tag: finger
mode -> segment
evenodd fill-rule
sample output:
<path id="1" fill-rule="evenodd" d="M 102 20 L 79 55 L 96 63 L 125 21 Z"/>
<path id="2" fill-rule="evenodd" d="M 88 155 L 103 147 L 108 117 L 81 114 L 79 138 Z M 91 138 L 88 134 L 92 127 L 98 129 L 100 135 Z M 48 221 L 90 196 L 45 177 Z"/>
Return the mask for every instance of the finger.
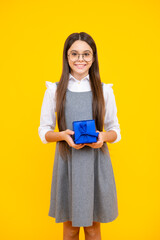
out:
<path id="1" fill-rule="evenodd" d="M 76 145 L 71 137 L 69 137 L 67 143 L 68 141 L 68 143 L 71 147 L 75 147 L 75 145 Z"/>
<path id="2" fill-rule="evenodd" d="M 71 139 L 73 138 L 69 139 L 69 145 L 70 143 L 73 147 L 74 144 L 74 141 Z"/>
<path id="3" fill-rule="evenodd" d="M 92 144 L 88 144 L 90 143 L 86 144 L 88 146 L 92 147 Z"/>
<path id="4" fill-rule="evenodd" d="M 76 145 L 76 148 L 78 149 L 83 147 L 83 144 L 80 144 Z"/>
<path id="5" fill-rule="evenodd" d="M 73 144 L 73 147 L 77 149 L 81 148 L 82 146 L 83 148 L 83 144 Z"/>

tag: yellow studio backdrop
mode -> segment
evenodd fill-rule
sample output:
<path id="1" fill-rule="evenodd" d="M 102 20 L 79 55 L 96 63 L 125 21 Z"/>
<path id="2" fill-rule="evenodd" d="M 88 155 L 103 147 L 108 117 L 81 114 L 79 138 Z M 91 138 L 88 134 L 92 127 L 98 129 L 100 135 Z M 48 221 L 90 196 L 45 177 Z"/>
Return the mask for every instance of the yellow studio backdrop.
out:
<path id="1" fill-rule="evenodd" d="M 62 70 L 62 53 L 65 40 L 71 33 L 83 31 L 91 35 L 96 42 L 98 53 L 101 80 L 106 83 L 112 83 L 118 110 L 117 114 L 120 125 L 122 138 L 120 142 L 113 144 L 108 143 L 116 182 L 119 212 L 118 218 L 113 222 L 101 224 L 102 239 L 145 240 L 160 240 L 160 223 L 159 219 L 160 211 L 160 193 L 159 189 L 160 181 L 159 171 L 160 163 L 159 145 L 160 141 L 159 118 L 160 91 L 159 87 L 160 75 L 160 1 L 117 1 L 59 1 L 13 1 L 8 0 L 0 2 L 0 49 L 1 107 L 1 148 L 0 187 L 1 191 L 0 204 L 0 240 L 21 240 L 62 239 L 62 223 L 55 223 L 55 219 L 48 216 L 52 173 L 54 160 L 55 143 L 43 144 L 38 136 L 38 129 L 40 122 L 40 114 L 43 97 L 46 89 L 45 81 L 59 81 Z M 85 239 L 82 226 L 80 232 L 80 240 Z"/>

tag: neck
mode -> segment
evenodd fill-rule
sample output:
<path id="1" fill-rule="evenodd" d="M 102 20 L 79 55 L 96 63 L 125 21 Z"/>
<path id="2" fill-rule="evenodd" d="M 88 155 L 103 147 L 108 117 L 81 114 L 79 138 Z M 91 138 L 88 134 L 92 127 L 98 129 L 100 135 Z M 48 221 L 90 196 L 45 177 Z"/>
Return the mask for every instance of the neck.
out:
<path id="1" fill-rule="evenodd" d="M 80 80 L 87 76 L 88 75 L 88 71 L 84 73 L 80 74 L 75 72 L 74 73 L 71 71 L 72 76 L 78 80 Z"/>

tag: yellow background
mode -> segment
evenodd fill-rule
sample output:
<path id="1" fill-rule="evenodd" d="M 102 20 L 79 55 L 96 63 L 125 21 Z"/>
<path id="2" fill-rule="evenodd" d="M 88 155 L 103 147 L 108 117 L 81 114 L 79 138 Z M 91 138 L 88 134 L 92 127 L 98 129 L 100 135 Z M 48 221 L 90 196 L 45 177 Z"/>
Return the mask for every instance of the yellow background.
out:
<path id="1" fill-rule="evenodd" d="M 98 54 L 101 80 L 106 83 L 113 83 L 113 88 L 116 100 L 122 140 L 115 144 L 108 144 L 112 161 L 117 189 L 119 212 L 118 218 L 114 222 L 101 224 L 102 239 L 145 240 L 160 240 L 160 191 L 159 163 L 160 159 L 159 150 L 160 137 L 159 124 L 160 120 L 159 116 L 160 46 L 160 2 L 155 0 L 145 1 L 117 1 L 83 1 L 30 1 L 10 1 L 0 1 L 0 14 L 1 30 L 0 43 L 1 49 L 0 54 L 1 102 L 1 146 L 0 157 L 1 161 L 0 174 L 0 239 L 5 240 L 11 239 L 22 240 L 28 239 L 35 240 L 62 239 L 62 223 L 56 224 L 54 219 L 48 216 L 52 172 L 54 159 L 55 143 L 43 144 L 38 135 L 38 129 L 40 122 L 40 112 L 45 89 L 45 81 L 59 81 L 62 69 L 62 53 L 65 40 L 71 33 L 83 31 L 91 35 L 96 42 Z M 80 240 L 84 239 L 83 227 L 80 233 Z"/>

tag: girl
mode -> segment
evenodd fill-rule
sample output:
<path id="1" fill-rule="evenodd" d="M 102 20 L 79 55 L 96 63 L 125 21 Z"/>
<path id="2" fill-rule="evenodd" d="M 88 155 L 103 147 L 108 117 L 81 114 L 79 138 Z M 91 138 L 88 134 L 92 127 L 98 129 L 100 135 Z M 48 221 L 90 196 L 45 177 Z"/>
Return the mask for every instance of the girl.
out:
<path id="1" fill-rule="evenodd" d="M 112 143 L 118 142 L 121 138 L 120 131 L 120 126 L 118 122 L 116 104 L 114 94 L 112 88 L 113 84 L 106 84 L 101 82 L 99 71 L 97 51 L 96 45 L 91 36 L 84 32 L 70 34 L 64 43 L 63 58 L 63 71 L 59 82 L 53 82 L 46 81 L 47 88 L 45 92 L 41 110 L 40 125 L 38 129 L 39 135 L 43 143 L 56 142 L 56 146 L 51 188 L 49 216 L 56 219 L 56 223 L 63 222 L 63 240 L 69 240 L 71 239 L 78 240 L 80 227 L 83 226 L 86 240 L 101 240 L 100 223 L 110 222 L 117 218 L 118 214 L 117 194 L 114 176 L 110 156 L 108 149 L 107 142 Z M 89 144 L 75 144 L 72 137 L 74 133 L 72 126 L 72 121 L 95 119 L 96 129 L 99 134 L 97 142 Z M 56 124 L 56 118 L 58 125 L 59 132 L 54 131 Z M 57 112 L 57 117 L 54 113 Z"/>

